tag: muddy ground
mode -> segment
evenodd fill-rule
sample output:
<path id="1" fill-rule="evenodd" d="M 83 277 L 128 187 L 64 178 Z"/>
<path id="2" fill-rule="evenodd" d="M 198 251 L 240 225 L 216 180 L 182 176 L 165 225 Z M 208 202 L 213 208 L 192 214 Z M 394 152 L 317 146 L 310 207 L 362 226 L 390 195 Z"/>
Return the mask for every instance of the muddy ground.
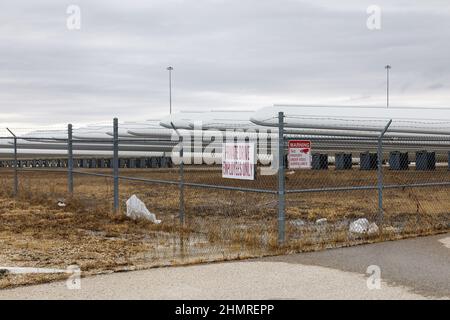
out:
<path id="1" fill-rule="evenodd" d="M 112 209 L 112 178 L 75 174 L 74 196 L 67 195 L 67 174 L 63 172 L 19 172 L 19 195 L 13 198 L 13 177 L 11 169 L 0 169 L 0 266 L 55 268 L 65 269 L 69 265 L 79 265 L 84 275 L 157 266 L 223 260 L 347 245 L 448 231 L 450 227 L 450 188 L 445 186 L 435 187 L 385 189 L 384 194 L 384 206 L 383 225 L 379 223 L 378 196 L 375 190 L 310 192 L 288 194 L 286 198 L 286 246 L 280 249 L 277 245 L 277 194 L 185 187 L 185 226 L 181 225 L 179 217 L 179 184 L 148 183 L 120 180 L 121 213 L 115 214 Z M 327 171 L 307 171 L 287 172 L 287 190 L 376 185 L 376 173 L 356 170 L 336 171 L 331 168 Z M 255 181 L 222 180 L 219 168 L 187 168 L 184 176 L 187 182 L 276 190 L 278 177 L 258 175 Z M 450 181 L 450 171 L 439 166 L 435 172 L 404 171 L 398 172 L 386 170 L 384 176 L 386 185 Z M 135 193 L 162 222 L 159 226 L 143 221 L 134 221 L 125 217 L 125 201 Z M 16 275 L 0 272 L 0 288 L 64 278 L 65 274 L 41 275 Z M 179 175 L 177 169 L 121 169 L 121 175 L 159 180 L 178 181 Z M 353 234 L 348 232 L 349 223 L 362 217 L 380 224 L 380 230 L 377 234 Z M 91 169 L 86 172 L 109 173 L 106 169 Z M 315 222 L 324 218 L 328 220 L 322 223 Z M 65 207 L 58 206 L 58 201 L 63 202 Z"/>

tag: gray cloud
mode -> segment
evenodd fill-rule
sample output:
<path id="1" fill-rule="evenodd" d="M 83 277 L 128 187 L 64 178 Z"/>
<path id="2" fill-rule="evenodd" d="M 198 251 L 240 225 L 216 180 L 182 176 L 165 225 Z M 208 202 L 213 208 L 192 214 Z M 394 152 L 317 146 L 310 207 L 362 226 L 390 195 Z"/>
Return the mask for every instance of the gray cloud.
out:
<path id="1" fill-rule="evenodd" d="M 385 72 L 383 66 L 388 63 L 392 65 L 392 105 L 450 105 L 450 66 L 447 59 L 450 54 L 450 7 L 447 1 L 377 1 L 382 10 L 382 28 L 378 32 L 366 29 L 367 8 L 373 1 L 226 0 L 154 0 L 146 1 L 86 0 L 70 1 L 42 0 L 38 2 L 4 0 L 0 14 L 0 125 L 99 122 L 117 116 L 124 120 L 140 120 L 163 115 L 167 112 L 168 92 L 167 65 L 174 65 L 174 109 L 251 109 L 275 103 L 333 103 L 384 104 Z M 69 32 L 66 27 L 66 7 L 71 4 L 80 5 L 82 12 L 82 30 Z"/>

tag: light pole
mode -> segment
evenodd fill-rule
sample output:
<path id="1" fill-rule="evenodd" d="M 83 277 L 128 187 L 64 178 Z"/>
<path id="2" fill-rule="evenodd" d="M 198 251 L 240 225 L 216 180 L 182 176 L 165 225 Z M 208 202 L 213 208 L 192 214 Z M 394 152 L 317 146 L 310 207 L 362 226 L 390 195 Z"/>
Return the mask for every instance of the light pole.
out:
<path id="1" fill-rule="evenodd" d="M 169 101 L 170 115 L 172 112 L 172 80 L 171 73 L 174 67 L 170 66 L 166 68 L 169 72 Z"/>
<path id="2" fill-rule="evenodd" d="M 387 92 L 387 107 L 389 107 L 389 71 L 391 68 L 391 66 L 390 65 L 386 65 L 385 68 L 387 72 L 387 90 L 386 88 Z"/>

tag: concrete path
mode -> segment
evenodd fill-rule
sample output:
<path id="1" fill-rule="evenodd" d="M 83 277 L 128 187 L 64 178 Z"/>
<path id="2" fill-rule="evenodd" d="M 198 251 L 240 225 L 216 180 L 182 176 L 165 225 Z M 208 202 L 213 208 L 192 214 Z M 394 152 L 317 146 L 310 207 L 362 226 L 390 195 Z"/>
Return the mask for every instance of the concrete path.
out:
<path id="1" fill-rule="evenodd" d="M 445 235 L 390 242 L 318 252 L 245 261 L 181 267 L 164 268 L 83 278 L 80 290 L 68 290 L 63 282 L 25 287 L 0 291 L 0 299 L 420 299 L 433 297 L 444 298 L 450 297 L 450 250 L 446 245 L 450 244 L 450 234 Z M 380 289 L 369 289 L 366 272 L 369 265 L 376 265 L 380 267 L 382 279 Z M 371 288 L 375 282 L 368 281 Z"/>

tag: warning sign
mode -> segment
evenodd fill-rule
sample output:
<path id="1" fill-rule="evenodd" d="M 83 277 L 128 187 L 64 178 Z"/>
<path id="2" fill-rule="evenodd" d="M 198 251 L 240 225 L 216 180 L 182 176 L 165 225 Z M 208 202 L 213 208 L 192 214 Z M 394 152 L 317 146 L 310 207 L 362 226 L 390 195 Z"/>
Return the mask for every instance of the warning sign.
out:
<path id="1" fill-rule="evenodd" d="M 251 180 L 255 180 L 255 166 L 256 162 L 255 145 L 254 143 L 224 143 L 222 146 L 222 177 L 225 178 Z"/>
<path id="2" fill-rule="evenodd" d="M 288 169 L 311 169 L 311 141 L 307 140 L 289 140 L 288 143 Z"/>

